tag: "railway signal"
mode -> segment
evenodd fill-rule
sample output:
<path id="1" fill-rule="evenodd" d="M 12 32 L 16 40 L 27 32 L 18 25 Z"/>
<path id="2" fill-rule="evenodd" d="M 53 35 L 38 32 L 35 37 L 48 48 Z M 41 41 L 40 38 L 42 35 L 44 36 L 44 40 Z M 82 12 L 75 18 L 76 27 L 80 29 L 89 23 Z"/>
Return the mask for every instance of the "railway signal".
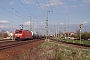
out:
<path id="1" fill-rule="evenodd" d="M 79 27 L 82 28 L 82 25 L 84 24 L 79 24 Z"/>
<path id="2" fill-rule="evenodd" d="M 80 45 L 81 43 L 81 29 L 83 24 L 79 24 L 80 30 Z"/>

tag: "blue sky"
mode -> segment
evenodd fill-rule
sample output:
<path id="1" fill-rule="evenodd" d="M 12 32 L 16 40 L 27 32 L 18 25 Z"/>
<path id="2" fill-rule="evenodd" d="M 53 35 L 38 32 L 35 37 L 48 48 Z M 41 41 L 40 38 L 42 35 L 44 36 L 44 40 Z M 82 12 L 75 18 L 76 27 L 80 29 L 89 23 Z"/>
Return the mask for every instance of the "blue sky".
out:
<path id="1" fill-rule="evenodd" d="M 48 18 L 50 27 L 52 24 L 52 26 L 55 25 L 61 25 L 59 26 L 63 28 L 60 29 L 63 29 L 66 24 L 66 28 L 69 28 L 67 27 L 68 23 L 68 19 L 69 19 L 70 29 L 70 31 L 73 31 L 79 28 L 78 25 L 79 24 L 83 24 L 83 30 L 86 31 L 90 31 L 90 0 L 0 0 L 0 29 L 3 30 L 11 30 L 12 28 L 12 19 L 13 21 L 13 25 L 14 29 L 18 29 L 21 27 L 18 25 L 23 24 L 26 29 L 29 29 L 28 25 L 30 24 L 30 18 L 29 16 L 33 17 L 31 18 L 34 22 L 33 23 L 34 26 L 37 26 L 37 22 L 38 20 L 38 25 L 43 26 L 44 26 L 43 28 L 45 27 L 46 13 L 47 11 L 51 11 L 49 12 L 48 13 Z M 75 27 L 77 28 L 73 28 L 73 24 Z"/>

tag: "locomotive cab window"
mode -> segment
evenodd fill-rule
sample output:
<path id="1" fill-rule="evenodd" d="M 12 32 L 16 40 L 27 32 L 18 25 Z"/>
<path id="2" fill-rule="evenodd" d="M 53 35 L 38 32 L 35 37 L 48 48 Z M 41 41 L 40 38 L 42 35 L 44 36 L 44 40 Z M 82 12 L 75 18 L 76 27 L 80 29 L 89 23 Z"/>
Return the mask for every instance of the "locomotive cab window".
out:
<path id="1" fill-rule="evenodd" d="M 22 31 L 17 31 L 14 33 L 22 33 Z"/>

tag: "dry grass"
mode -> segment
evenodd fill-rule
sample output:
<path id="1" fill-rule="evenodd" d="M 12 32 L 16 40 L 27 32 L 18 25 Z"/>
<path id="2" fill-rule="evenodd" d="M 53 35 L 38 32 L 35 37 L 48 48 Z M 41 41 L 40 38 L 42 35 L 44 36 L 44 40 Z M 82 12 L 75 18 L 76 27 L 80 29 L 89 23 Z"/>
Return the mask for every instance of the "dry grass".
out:
<path id="1" fill-rule="evenodd" d="M 45 42 L 37 47 L 29 50 L 26 52 L 25 52 L 22 54 L 12 59 L 13 60 L 89 60 L 90 58 L 90 50 L 78 48 L 72 48 L 68 46 L 66 46 L 62 44 L 59 44 L 51 41 L 49 42 Z"/>

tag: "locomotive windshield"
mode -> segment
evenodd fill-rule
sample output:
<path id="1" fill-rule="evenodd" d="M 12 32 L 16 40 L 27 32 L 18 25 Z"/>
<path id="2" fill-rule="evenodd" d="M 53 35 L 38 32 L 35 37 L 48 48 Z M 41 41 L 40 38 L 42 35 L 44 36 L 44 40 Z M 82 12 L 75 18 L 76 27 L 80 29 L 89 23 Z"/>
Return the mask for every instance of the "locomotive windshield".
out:
<path id="1" fill-rule="evenodd" d="M 16 33 L 22 33 L 22 31 L 20 30 L 16 30 L 15 34 Z"/>

